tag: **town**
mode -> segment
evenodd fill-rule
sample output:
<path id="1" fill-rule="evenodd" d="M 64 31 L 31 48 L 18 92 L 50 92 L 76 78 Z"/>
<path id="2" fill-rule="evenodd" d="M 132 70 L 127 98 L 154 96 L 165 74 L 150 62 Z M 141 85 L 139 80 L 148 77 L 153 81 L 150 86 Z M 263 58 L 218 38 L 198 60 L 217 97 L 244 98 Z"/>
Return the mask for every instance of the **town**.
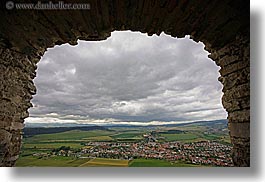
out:
<path id="1" fill-rule="evenodd" d="M 216 142 L 207 141 L 203 142 L 199 142 L 187 144 L 182 144 L 178 142 L 169 142 L 159 143 L 155 142 L 145 143 L 144 142 L 138 143 L 122 143 L 100 142 L 91 142 L 86 145 L 91 146 L 91 148 L 86 148 L 81 151 L 80 154 L 87 154 L 88 157 L 94 157 L 120 159 L 132 160 L 136 158 L 156 159 L 160 159 L 167 160 L 173 162 L 177 160 L 181 160 L 187 163 L 207 165 L 220 166 L 233 166 L 231 156 L 230 154 L 231 150 L 231 146 L 226 146 Z"/>
<path id="2" fill-rule="evenodd" d="M 182 143 L 177 141 L 167 142 L 158 142 L 156 135 L 152 132 L 144 135 L 144 139 L 139 142 L 94 142 L 84 143 L 85 146 L 78 150 L 71 150 L 71 148 L 63 146 L 57 149 L 52 151 L 50 154 L 46 153 L 36 153 L 32 155 L 43 157 L 48 157 L 52 155 L 72 157 L 79 158 L 106 158 L 110 159 L 131 160 L 140 158 L 149 159 L 155 159 L 166 160 L 170 162 L 174 163 L 174 161 L 181 161 L 190 164 L 202 165 L 211 166 L 218 166 L 229 167 L 233 166 L 231 155 L 231 151 L 232 147 L 228 145 L 222 144 L 215 141 L 203 141 L 188 143 Z"/>

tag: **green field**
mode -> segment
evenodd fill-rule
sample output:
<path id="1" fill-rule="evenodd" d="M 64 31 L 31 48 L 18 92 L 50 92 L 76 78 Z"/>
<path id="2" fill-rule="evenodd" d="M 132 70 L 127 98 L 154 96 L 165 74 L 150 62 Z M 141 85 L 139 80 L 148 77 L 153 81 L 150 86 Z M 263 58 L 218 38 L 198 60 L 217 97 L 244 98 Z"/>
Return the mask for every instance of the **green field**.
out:
<path id="1" fill-rule="evenodd" d="M 128 160 L 111 159 L 101 158 L 97 158 L 93 159 L 79 166 L 82 167 L 105 167 L 103 166 L 108 167 L 127 167 L 128 165 Z"/>
<path id="2" fill-rule="evenodd" d="M 196 139 L 199 137 L 195 134 L 191 133 L 181 133 L 179 134 L 161 134 L 161 136 L 166 138 L 166 141 L 180 141 L 191 140 Z"/>
<path id="3" fill-rule="evenodd" d="M 129 167 L 199 167 L 199 165 L 187 164 L 181 162 L 177 162 L 171 163 L 167 161 L 163 160 L 151 159 L 134 159 L 134 160 L 130 162 Z"/>
<path id="4" fill-rule="evenodd" d="M 84 140 L 85 138 L 101 136 L 107 136 L 112 135 L 116 133 L 115 131 L 97 130 L 89 131 L 71 130 L 72 131 L 60 132 L 62 133 L 48 134 L 42 134 L 34 136 L 26 139 L 31 142 L 38 141 L 36 142 L 43 141 L 47 141 L 62 140 L 66 140 L 64 141 L 71 140 Z"/>
<path id="5" fill-rule="evenodd" d="M 54 167 L 96 167 L 94 166 L 101 167 L 105 167 L 103 166 L 110 167 L 127 167 L 129 161 L 127 160 L 112 159 L 98 158 L 93 159 L 85 158 L 80 158 L 64 157 L 58 156 L 47 158 L 43 158 L 39 159 L 38 157 L 28 156 L 27 157 L 19 158 L 19 159 L 16 164 L 17 167 L 43 167 L 47 166 Z"/>
<path id="6" fill-rule="evenodd" d="M 144 134 L 137 132 L 139 133 L 122 133 L 115 135 L 111 136 L 114 138 L 118 138 L 120 139 L 127 138 L 142 138 L 142 135 Z"/>
<path id="7" fill-rule="evenodd" d="M 27 157 L 19 158 L 19 159 L 16 164 L 16 167 L 200 167 L 199 165 L 187 164 L 186 164 L 182 162 L 177 162 L 171 163 L 167 161 L 162 160 L 150 159 L 134 159 L 133 161 L 114 159 L 97 158 L 93 159 L 85 158 L 79 159 L 68 157 L 62 157 L 58 156 L 52 157 L 45 159 L 46 158 L 39 159 L 38 157 L 28 156 Z"/>
<path id="8" fill-rule="evenodd" d="M 84 140 L 91 141 L 113 141 L 114 139 L 112 137 L 108 136 L 93 136 L 95 137 L 84 138 Z"/>
<path id="9" fill-rule="evenodd" d="M 44 134 L 36 135 L 32 137 L 23 139 L 23 148 L 26 149 L 51 149 L 58 148 L 62 146 L 68 146 L 74 149 L 77 149 L 82 147 L 81 143 L 85 143 L 91 141 L 110 141 L 114 140 L 108 135 L 112 135 L 116 133 L 115 131 L 97 130 L 90 131 L 86 131 L 72 130 L 72 131 L 50 134 Z"/>
<path id="10" fill-rule="evenodd" d="M 230 144 L 231 146 L 231 141 L 229 136 L 224 136 L 220 138 L 220 142 L 227 144 Z"/>
<path id="11" fill-rule="evenodd" d="M 220 136 L 213 134 L 204 134 L 204 136 L 203 137 L 208 140 L 215 140 L 220 139 Z"/>
<path id="12" fill-rule="evenodd" d="M 174 134 L 159 134 L 163 137 L 165 137 L 165 141 L 179 141 L 187 143 L 196 142 L 201 141 L 214 140 L 218 141 L 222 143 L 229 144 L 231 143 L 230 138 L 228 134 L 206 134 L 204 133 L 205 129 L 205 128 L 203 129 L 200 127 L 197 128 L 197 130 L 195 130 L 195 127 L 190 127 L 190 129 L 192 128 L 193 130 L 188 130 L 184 133 Z M 187 129 L 187 127 L 184 128 Z M 182 128 L 181 128 L 182 130 L 184 129 Z M 200 130 L 202 129 L 202 131 Z"/>
<path id="13" fill-rule="evenodd" d="M 62 156 L 53 151 L 59 151 L 62 146 L 70 147 L 71 151 L 77 152 L 84 148 L 88 148 L 92 147 L 84 144 L 91 142 L 144 142 L 143 134 L 151 133 L 151 131 L 157 131 L 158 142 L 173 141 L 179 141 L 182 143 L 188 143 L 209 140 L 215 140 L 222 143 L 231 145 L 229 134 L 222 130 L 218 133 L 213 132 L 204 126 L 190 125 L 192 126 L 165 127 L 151 128 L 150 129 L 141 127 L 137 128 L 113 128 L 110 130 L 97 130 L 87 131 L 73 130 L 59 133 L 47 134 L 41 134 L 26 138 L 23 137 L 22 152 L 17 162 L 16 166 L 31 166 L 72 167 L 76 167 L 80 166 L 85 167 L 96 166 L 135 167 L 198 167 L 198 165 L 193 165 L 178 161 L 170 162 L 164 160 L 148 159 L 135 159 L 131 161 L 125 160 L 96 158 L 94 159 Z M 87 154 L 79 154 L 79 157 L 87 157 Z M 43 154 L 38 157 L 37 154 Z"/>
<path id="14" fill-rule="evenodd" d="M 29 149 L 51 149 L 58 148 L 62 146 L 68 146 L 72 148 L 80 148 L 83 146 L 79 143 L 58 143 L 55 142 L 51 143 L 27 143 L 23 144 L 23 147 Z"/>
<path id="15" fill-rule="evenodd" d="M 91 159 L 86 158 L 84 159 L 73 158 L 69 157 L 65 157 L 57 156 L 44 159 L 46 158 L 43 158 L 39 159 L 38 157 L 32 156 L 28 156 L 26 157 L 20 157 L 16 163 L 16 167 L 77 167 L 84 163 L 85 163 Z"/>

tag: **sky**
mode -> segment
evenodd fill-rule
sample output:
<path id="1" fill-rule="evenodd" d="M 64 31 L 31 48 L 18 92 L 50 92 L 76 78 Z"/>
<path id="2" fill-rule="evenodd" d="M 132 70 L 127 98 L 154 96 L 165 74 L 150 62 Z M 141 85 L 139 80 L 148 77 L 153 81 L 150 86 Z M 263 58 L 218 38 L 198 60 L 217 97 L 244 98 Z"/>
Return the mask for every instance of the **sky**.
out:
<path id="1" fill-rule="evenodd" d="M 114 31 L 106 41 L 78 41 L 78 45 L 74 46 L 67 44 L 48 49 L 38 64 L 37 77 L 33 80 L 37 88 L 37 94 L 32 98 L 33 108 L 29 109 L 30 117 L 26 119 L 26 123 L 43 123 L 48 122 L 94 124 L 135 124 L 140 125 L 174 123 L 209 120 L 224 119 L 228 116 L 221 103 L 222 85 L 218 80 L 220 67 L 207 57 L 209 53 L 204 50 L 204 44 L 194 42 L 188 35 L 184 38 L 173 38 L 163 33 L 159 36 L 155 35 L 151 36 L 137 32 L 126 31 L 120 32 Z"/>

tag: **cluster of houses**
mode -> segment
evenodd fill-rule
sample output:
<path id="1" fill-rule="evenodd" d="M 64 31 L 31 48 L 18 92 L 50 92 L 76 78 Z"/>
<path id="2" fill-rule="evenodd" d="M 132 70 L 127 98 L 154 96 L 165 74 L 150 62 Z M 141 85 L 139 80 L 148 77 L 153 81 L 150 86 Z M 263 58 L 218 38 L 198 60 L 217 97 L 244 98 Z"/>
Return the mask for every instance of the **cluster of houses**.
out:
<path id="1" fill-rule="evenodd" d="M 231 147 L 226 145 L 211 141 L 206 141 L 202 142 L 198 142 L 187 144 L 182 144 L 178 142 L 165 142 L 161 143 L 157 142 L 149 142 L 127 143 L 103 142 L 91 142 L 86 144 L 92 147 L 84 149 L 80 152 L 90 157 L 98 157 L 105 158 L 122 159 L 131 160 L 136 158 L 157 159 L 161 159 L 171 161 L 181 160 L 187 163 L 197 164 L 201 165 L 224 166 L 233 166 L 231 155 Z"/>
<path id="2" fill-rule="evenodd" d="M 231 155 L 231 146 L 222 144 L 214 141 L 205 141 L 190 143 L 181 143 L 177 141 L 169 142 L 158 142 L 154 134 L 148 134 L 150 135 L 145 135 L 143 141 L 139 142 L 92 142 L 86 143 L 84 147 L 76 151 L 71 150 L 70 147 L 62 147 L 54 151 L 50 154 L 33 154 L 36 156 L 43 158 L 49 157 L 50 155 L 55 156 L 69 156 L 79 158 L 93 158 L 97 157 L 104 158 L 131 160 L 138 158 L 155 159 L 160 159 L 169 161 L 173 162 L 178 160 L 188 163 L 201 165 L 222 166 L 233 166 Z"/>

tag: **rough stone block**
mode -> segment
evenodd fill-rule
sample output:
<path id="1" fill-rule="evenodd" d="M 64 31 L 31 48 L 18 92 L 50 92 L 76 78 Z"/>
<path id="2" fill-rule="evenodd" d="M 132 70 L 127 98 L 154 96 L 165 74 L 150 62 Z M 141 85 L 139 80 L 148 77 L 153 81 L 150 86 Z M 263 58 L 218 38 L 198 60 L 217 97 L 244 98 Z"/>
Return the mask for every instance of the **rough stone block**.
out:
<path id="1" fill-rule="evenodd" d="M 236 99 L 231 100 L 227 101 L 226 101 L 223 96 L 222 103 L 223 105 L 226 110 L 230 113 L 235 112 L 233 111 L 245 110 L 250 108 L 250 99 L 251 98 L 247 97 Z"/>
<path id="2" fill-rule="evenodd" d="M 224 77 L 219 77 L 218 79 L 223 85 L 223 92 L 224 92 L 233 88 L 234 87 L 244 84 L 248 83 L 250 80 L 250 71 L 249 67 L 246 68 L 240 71 L 233 73 L 230 74 Z"/>
<path id="3" fill-rule="evenodd" d="M 232 88 L 230 90 L 226 90 L 224 93 L 223 98 L 225 101 L 229 101 L 235 99 L 243 98 L 246 97 L 250 97 L 250 84 L 249 82 Z"/>
<path id="4" fill-rule="evenodd" d="M 220 74 L 223 76 L 225 76 L 232 73 L 239 71 L 250 66 L 250 62 L 248 61 L 241 61 L 234 63 L 221 68 L 220 70 Z"/>
<path id="5" fill-rule="evenodd" d="M 0 129 L 0 144 L 5 144 L 10 142 L 12 137 L 12 134 L 9 132 L 3 129 Z"/>
<path id="6" fill-rule="evenodd" d="M 228 123 L 228 127 L 230 131 L 230 136 L 233 137 L 246 138 L 246 139 L 250 138 L 250 123 Z"/>
<path id="7" fill-rule="evenodd" d="M 250 110 L 248 109 L 244 110 L 236 111 L 229 113 L 228 118 L 230 123 L 245 123 L 250 122 Z"/>

